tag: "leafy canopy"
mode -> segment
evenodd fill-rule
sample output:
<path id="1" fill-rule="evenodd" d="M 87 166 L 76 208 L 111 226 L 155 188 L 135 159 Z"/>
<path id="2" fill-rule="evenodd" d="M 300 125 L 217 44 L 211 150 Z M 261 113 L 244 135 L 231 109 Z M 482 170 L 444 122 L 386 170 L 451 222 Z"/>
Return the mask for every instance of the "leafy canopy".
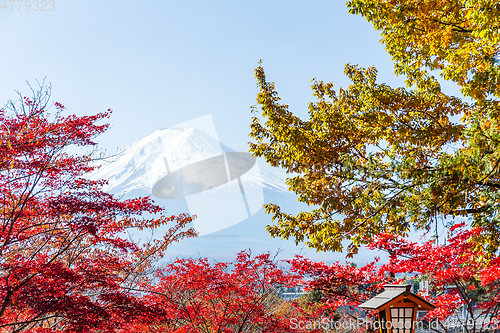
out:
<path id="1" fill-rule="evenodd" d="M 314 207 L 311 211 L 292 215 L 282 211 L 277 204 L 266 205 L 266 212 L 273 214 L 274 225 L 268 226 L 271 235 L 301 241 L 318 250 L 343 251 L 342 240 L 349 240 L 348 255 L 357 254 L 358 247 L 382 231 L 405 236 L 413 227 L 427 229 L 440 218 L 469 217 L 474 224 L 483 228 L 483 240 L 491 252 L 498 248 L 499 227 L 500 149 L 499 121 L 500 73 L 498 60 L 500 37 L 499 31 L 500 7 L 495 1 L 405 1 L 357 0 L 346 3 L 350 13 L 362 15 L 381 33 L 383 43 L 393 60 L 396 74 L 406 76 L 406 88 L 377 83 L 377 70 L 373 67 L 364 69 L 352 64 L 345 65 L 345 73 L 352 83 L 349 87 L 335 90 L 333 84 L 313 79 L 312 88 L 316 101 L 309 104 L 309 118 L 305 121 L 294 115 L 280 99 L 273 83 L 267 81 L 263 68 L 259 65 L 255 73 L 260 89 L 257 100 L 262 115 L 252 117 L 250 151 L 256 156 L 263 156 L 270 165 L 284 168 L 292 174 L 286 183 L 299 196 L 299 200 Z M 437 76 L 455 82 L 461 89 L 461 97 L 449 96 L 442 92 Z"/>
<path id="2" fill-rule="evenodd" d="M 298 332 L 319 332 L 319 330 L 307 330 L 292 326 L 291 320 L 312 322 L 315 318 L 310 317 L 300 306 L 297 301 L 285 301 L 280 297 L 279 288 L 286 286 L 295 287 L 300 278 L 279 267 L 277 262 L 267 253 L 253 257 L 249 251 L 242 251 L 237 256 L 236 260 L 230 263 L 219 262 L 212 265 L 207 258 L 193 259 L 177 259 L 157 272 L 158 283 L 153 287 L 145 286 L 146 295 L 144 298 L 149 306 L 155 310 L 155 318 L 149 325 L 141 329 L 134 323 L 123 332 L 166 332 L 179 333 L 188 332 L 192 333 L 233 332 L 267 332 L 271 333 Z"/>

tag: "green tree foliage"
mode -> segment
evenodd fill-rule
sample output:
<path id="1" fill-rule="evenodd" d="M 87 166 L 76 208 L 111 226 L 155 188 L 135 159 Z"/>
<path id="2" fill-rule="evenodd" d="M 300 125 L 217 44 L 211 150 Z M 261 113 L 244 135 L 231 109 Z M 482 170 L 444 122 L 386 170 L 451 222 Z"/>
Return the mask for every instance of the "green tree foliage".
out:
<path id="1" fill-rule="evenodd" d="M 319 250 L 344 251 L 342 241 L 349 240 L 348 255 L 352 256 L 375 235 L 383 231 L 405 236 L 413 227 L 427 230 L 440 218 L 469 217 L 473 224 L 484 228 L 483 241 L 492 252 L 499 247 L 500 161 L 500 68 L 498 59 L 500 42 L 500 6 L 496 1 L 354 0 L 347 3 L 350 13 L 362 15 L 381 33 L 382 41 L 395 64 L 395 73 L 406 77 L 407 86 L 394 88 L 377 82 L 377 70 L 372 67 L 366 69 L 350 64 L 345 65 L 345 73 L 352 83 L 349 87 L 335 90 L 333 84 L 313 79 L 312 88 L 316 101 L 309 104 L 309 118 L 304 121 L 289 111 L 288 106 L 281 103 L 274 85 L 267 80 L 262 65 L 255 70 L 260 90 L 257 100 L 261 112 L 259 117 L 255 108 L 251 129 L 251 152 L 256 156 L 263 156 L 270 165 L 285 168 L 291 175 L 287 182 L 289 189 L 299 195 L 299 200 L 313 206 L 313 210 L 293 215 L 282 212 L 277 204 L 266 205 L 266 212 L 273 214 L 273 224 L 267 227 L 272 236 L 295 239 Z M 437 76 L 455 82 L 461 89 L 461 97 L 449 96 L 442 92 Z"/>

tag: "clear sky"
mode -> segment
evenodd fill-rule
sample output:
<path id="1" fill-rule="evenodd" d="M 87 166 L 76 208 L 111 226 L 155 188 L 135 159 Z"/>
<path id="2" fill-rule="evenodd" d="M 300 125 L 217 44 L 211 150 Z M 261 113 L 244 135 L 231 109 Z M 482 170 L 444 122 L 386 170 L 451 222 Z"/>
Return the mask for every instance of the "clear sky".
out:
<path id="1" fill-rule="evenodd" d="M 35 2 L 26 0 L 14 2 L 7 0 L 0 12 L 0 34 L 2 42 L 0 61 L 0 104 L 15 96 L 14 90 L 27 91 L 26 80 L 34 85 L 43 78 L 52 83 L 54 99 L 66 105 L 69 113 L 92 114 L 111 108 L 114 112 L 110 121 L 112 128 L 98 140 L 109 151 L 123 148 L 157 129 L 166 128 L 199 116 L 211 113 L 221 141 L 237 150 L 246 152 L 250 120 L 250 106 L 254 105 L 257 89 L 253 71 L 261 58 L 269 80 L 275 82 L 280 95 L 294 113 L 306 117 L 307 103 L 313 100 L 310 88 L 312 78 L 335 82 L 336 86 L 349 84 L 343 74 L 344 64 L 349 62 L 367 66 L 376 65 L 381 82 L 401 85 L 402 79 L 393 76 L 390 59 L 379 42 L 380 36 L 362 17 L 348 14 L 343 1 L 295 0 L 253 1 L 138 1 L 56 0 L 45 7 L 47 11 L 35 10 Z"/>

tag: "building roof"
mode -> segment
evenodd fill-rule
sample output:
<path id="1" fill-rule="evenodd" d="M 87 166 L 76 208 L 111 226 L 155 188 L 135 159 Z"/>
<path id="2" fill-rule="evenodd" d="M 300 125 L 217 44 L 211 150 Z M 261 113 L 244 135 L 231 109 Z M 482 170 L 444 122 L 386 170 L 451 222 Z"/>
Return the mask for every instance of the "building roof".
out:
<path id="1" fill-rule="evenodd" d="M 411 302 L 415 303 L 424 310 L 431 310 L 436 307 L 422 298 L 410 292 L 411 286 L 409 285 L 384 285 L 384 291 L 359 306 L 360 308 L 373 309 L 381 310 L 381 309 L 391 305 L 391 302 L 395 304 L 406 299 Z"/>

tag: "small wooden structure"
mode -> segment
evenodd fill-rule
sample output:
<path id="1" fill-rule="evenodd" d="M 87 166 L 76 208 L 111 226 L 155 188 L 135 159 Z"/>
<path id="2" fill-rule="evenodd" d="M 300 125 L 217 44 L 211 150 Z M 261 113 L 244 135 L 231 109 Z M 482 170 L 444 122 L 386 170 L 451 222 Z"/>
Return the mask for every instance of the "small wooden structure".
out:
<path id="1" fill-rule="evenodd" d="M 414 333 L 417 311 L 422 310 L 428 311 L 432 310 L 436 307 L 422 298 L 410 292 L 411 285 L 385 285 L 383 292 L 365 302 L 359 306 L 361 308 L 377 310 L 380 327 L 380 333 Z"/>

